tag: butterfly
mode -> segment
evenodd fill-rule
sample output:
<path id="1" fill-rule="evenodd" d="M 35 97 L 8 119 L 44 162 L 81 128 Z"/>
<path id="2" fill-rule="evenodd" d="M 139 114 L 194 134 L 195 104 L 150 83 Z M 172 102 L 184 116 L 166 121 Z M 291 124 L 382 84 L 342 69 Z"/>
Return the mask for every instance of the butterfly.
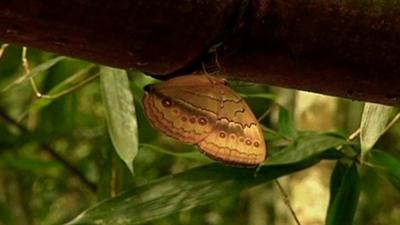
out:
<path id="1" fill-rule="evenodd" d="M 144 110 L 153 127 L 157 128 L 169 136 L 186 143 L 196 145 L 200 151 L 209 157 L 222 163 L 235 166 L 254 167 L 260 164 L 265 160 L 267 153 L 266 146 L 261 128 L 255 116 L 245 101 L 234 91 L 228 86 L 225 80 L 213 77 L 209 75 L 196 75 L 192 74 L 173 78 L 158 84 L 146 86 L 143 100 Z"/>

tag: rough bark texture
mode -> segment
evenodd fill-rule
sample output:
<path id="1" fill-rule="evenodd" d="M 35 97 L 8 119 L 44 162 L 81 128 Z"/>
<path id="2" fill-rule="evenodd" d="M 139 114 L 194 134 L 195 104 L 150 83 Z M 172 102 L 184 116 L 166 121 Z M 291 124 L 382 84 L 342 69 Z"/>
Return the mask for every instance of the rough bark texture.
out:
<path id="1" fill-rule="evenodd" d="M 134 68 L 156 75 L 180 74 L 189 71 L 204 60 L 210 47 L 218 43 L 223 43 L 218 49 L 218 57 L 221 69 L 227 77 L 328 94 L 360 100 L 379 102 L 392 105 L 400 105 L 400 3 L 395 0 L 369 1 L 329 0 L 320 1 L 310 0 L 234 0 L 212 1 L 179 0 L 173 1 L 151 0 L 115 0 L 111 2 L 104 0 L 91 1 L 83 0 L 10 0 L 0 3 L 0 39 L 25 45 L 123 68 Z"/>

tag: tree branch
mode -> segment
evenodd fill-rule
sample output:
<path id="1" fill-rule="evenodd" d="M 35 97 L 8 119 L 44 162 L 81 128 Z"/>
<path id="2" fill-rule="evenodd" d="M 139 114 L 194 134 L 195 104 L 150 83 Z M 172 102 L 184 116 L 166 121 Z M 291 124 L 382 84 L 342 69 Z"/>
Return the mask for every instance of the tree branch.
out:
<path id="1" fill-rule="evenodd" d="M 65 159 L 54 149 L 49 145 L 46 143 L 40 143 L 41 148 L 52 157 L 56 160 L 60 162 L 69 172 L 75 176 L 85 184 L 91 191 L 95 192 L 97 188 L 95 184 L 90 181 L 73 165 Z M 0 109 L 0 118 L 7 122 L 8 123 L 18 128 L 21 132 L 29 134 L 30 133 L 32 133 L 25 127 L 12 118 L 1 108 Z"/>
<path id="2" fill-rule="evenodd" d="M 189 72 L 203 61 L 209 48 L 215 44 L 223 43 L 219 50 L 219 60 L 226 77 L 317 92 L 359 100 L 372 101 L 392 105 L 400 105 L 400 7 L 394 0 L 369 1 L 326 0 L 322 1 L 306 0 L 240 0 L 206 1 L 118 0 L 111 2 L 104 0 L 93 1 L 75 0 L 46 1 L 40 0 L 13 0 L 2 4 L 0 11 L 0 38 L 7 41 L 35 47 L 123 68 L 134 68 L 156 75 L 172 74 L 176 75 Z"/>

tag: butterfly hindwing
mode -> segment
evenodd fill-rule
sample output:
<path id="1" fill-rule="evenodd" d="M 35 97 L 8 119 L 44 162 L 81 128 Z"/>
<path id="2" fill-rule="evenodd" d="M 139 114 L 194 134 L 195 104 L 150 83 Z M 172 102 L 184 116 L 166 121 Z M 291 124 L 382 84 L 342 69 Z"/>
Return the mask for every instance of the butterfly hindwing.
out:
<path id="1" fill-rule="evenodd" d="M 221 103 L 217 121 L 215 126 L 213 132 L 200 142 L 199 141 L 198 145 L 202 151 L 211 157 L 222 161 L 229 164 L 245 166 L 256 166 L 265 160 L 266 154 L 266 147 L 262 131 L 256 118 L 245 101 L 231 89 L 227 86 L 218 87 L 221 93 Z"/>

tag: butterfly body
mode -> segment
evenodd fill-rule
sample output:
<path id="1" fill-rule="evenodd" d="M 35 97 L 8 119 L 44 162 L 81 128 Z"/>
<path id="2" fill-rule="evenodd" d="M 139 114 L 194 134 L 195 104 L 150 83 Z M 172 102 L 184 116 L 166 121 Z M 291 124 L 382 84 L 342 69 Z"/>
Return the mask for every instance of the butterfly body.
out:
<path id="1" fill-rule="evenodd" d="M 177 77 L 156 85 L 147 86 L 143 100 L 144 107 L 146 115 L 150 120 L 153 126 L 159 129 L 169 136 L 186 143 L 197 145 L 201 152 L 214 159 L 230 165 L 245 166 L 256 166 L 263 162 L 266 156 L 266 147 L 262 131 L 258 122 L 251 110 L 244 100 L 227 85 L 225 80 L 219 79 L 206 75 L 185 75 L 187 76 Z"/>

